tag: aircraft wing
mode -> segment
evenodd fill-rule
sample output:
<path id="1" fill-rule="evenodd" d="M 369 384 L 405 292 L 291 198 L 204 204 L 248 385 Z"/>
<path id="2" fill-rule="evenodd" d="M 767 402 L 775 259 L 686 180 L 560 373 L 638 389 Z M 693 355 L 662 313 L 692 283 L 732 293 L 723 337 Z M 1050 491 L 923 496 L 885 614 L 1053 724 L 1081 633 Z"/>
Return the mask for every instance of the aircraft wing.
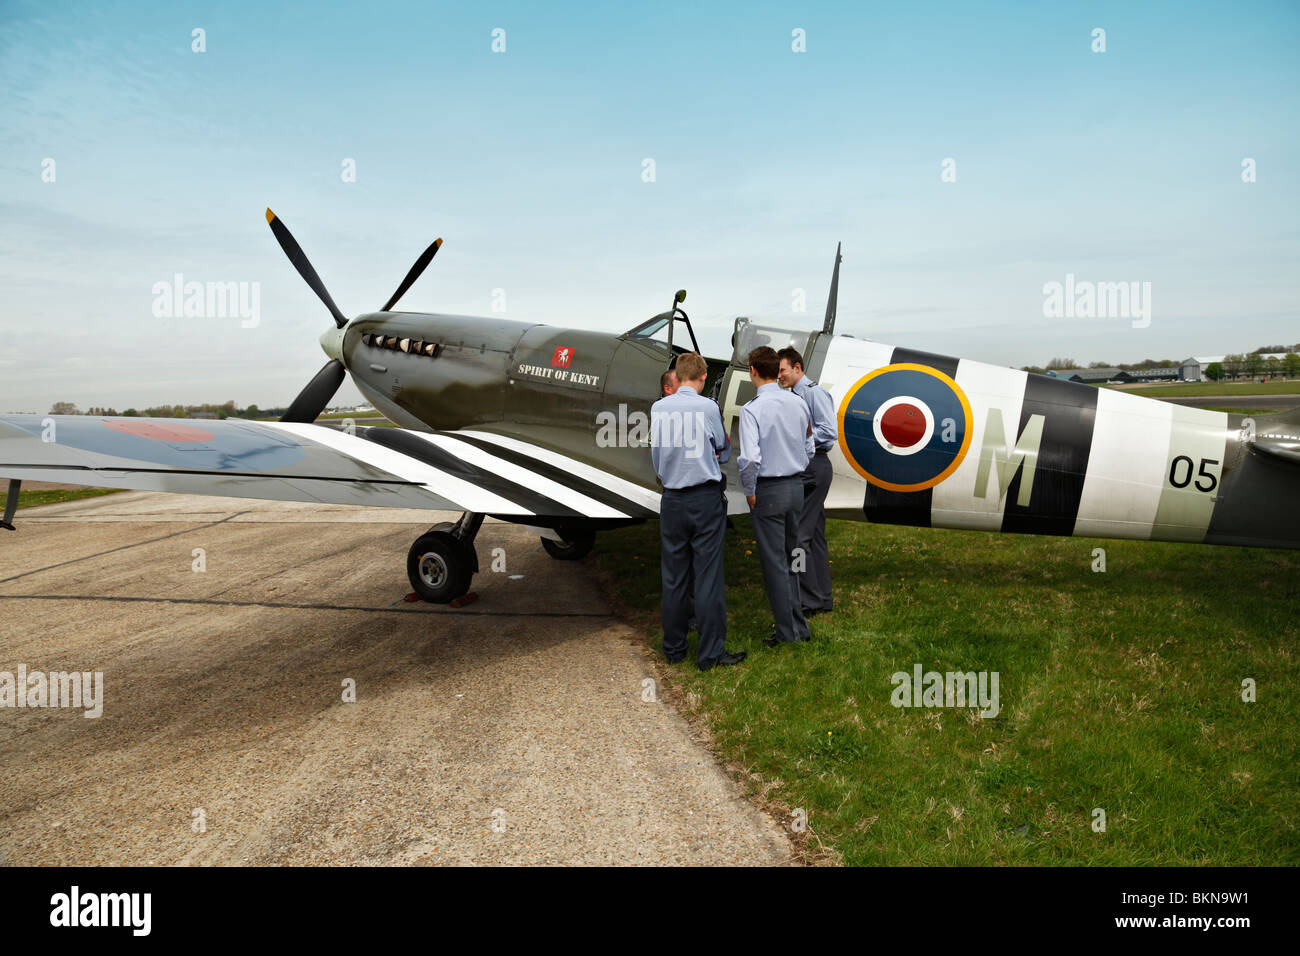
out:
<path id="1" fill-rule="evenodd" d="M 358 505 L 466 511 L 513 519 L 532 517 L 624 519 L 658 514 L 658 494 L 583 463 L 572 461 L 530 444 L 482 432 L 425 433 L 393 428 L 362 428 L 351 434 L 322 425 L 272 422 L 81 416 L 0 415 L 0 477 L 154 491 Z"/>

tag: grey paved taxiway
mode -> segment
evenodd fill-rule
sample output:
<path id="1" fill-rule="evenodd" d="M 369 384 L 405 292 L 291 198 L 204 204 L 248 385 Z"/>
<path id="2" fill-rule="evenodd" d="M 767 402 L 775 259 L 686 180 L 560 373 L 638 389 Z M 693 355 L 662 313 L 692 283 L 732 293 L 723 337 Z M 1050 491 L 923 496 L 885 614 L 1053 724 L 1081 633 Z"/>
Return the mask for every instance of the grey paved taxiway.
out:
<path id="1" fill-rule="evenodd" d="M 790 847 L 778 823 L 752 807 L 669 703 L 642 700 L 651 657 L 643 641 L 612 614 L 582 565 L 552 561 L 522 528 L 489 522 L 478 536 L 480 602 L 459 611 L 406 602 L 405 553 L 415 537 L 443 514 L 128 492 L 18 513 L 18 532 L 0 532 L 0 670 L 103 672 L 103 715 L 89 720 L 80 710 L 0 708 L 0 864 L 268 864 L 593 863 L 780 864 L 790 862 Z M 489 571 L 495 547 L 504 549 L 505 573 Z M 341 699 L 348 680 L 355 682 L 356 703 Z M 195 572 L 195 549 L 202 549 L 206 570 Z"/>

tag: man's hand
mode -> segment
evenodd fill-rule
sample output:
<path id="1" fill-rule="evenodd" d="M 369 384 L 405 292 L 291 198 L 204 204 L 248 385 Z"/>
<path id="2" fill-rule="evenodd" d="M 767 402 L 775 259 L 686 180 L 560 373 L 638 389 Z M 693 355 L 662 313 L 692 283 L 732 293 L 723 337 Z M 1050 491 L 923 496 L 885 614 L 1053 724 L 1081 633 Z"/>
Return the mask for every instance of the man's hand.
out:
<path id="1" fill-rule="evenodd" d="M 746 498 L 748 504 L 751 511 L 755 508 L 756 504 L 756 495 L 748 495 Z"/>

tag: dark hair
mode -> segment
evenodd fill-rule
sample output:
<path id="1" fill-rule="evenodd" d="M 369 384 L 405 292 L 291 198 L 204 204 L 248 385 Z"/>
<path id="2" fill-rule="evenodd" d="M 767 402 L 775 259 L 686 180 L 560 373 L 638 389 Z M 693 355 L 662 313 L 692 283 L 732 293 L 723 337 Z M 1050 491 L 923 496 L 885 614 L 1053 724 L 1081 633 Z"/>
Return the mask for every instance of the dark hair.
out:
<path id="1" fill-rule="evenodd" d="M 776 380 L 779 373 L 779 359 L 776 352 L 770 346 L 761 346 L 751 351 L 748 357 L 749 364 L 757 373 L 762 380 Z"/>
<path id="2" fill-rule="evenodd" d="M 804 359 L 800 352 L 792 346 L 788 346 L 777 351 L 778 360 L 784 359 L 789 363 L 792 368 L 797 365 L 804 371 Z"/>
<path id="3" fill-rule="evenodd" d="M 664 389 L 668 387 L 672 379 L 676 377 L 676 373 L 674 369 L 668 369 L 662 373 L 660 381 L 660 397 L 663 397 Z"/>

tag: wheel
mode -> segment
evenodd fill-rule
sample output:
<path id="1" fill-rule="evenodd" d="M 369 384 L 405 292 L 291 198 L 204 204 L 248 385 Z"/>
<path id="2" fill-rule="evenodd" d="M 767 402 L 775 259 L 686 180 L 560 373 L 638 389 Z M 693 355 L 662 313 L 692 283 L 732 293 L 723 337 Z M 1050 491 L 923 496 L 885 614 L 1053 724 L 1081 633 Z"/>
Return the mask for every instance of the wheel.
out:
<path id="1" fill-rule="evenodd" d="M 415 592 L 425 601 L 438 604 L 445 604 L 466 593 L 477 565 L 475 552 L 472 545 L 464 545 L 447 532 L 435 531 L 423 535 L 414 542 L 408 554 L 407 565 L 408 577 Z"/>
<path id="2" fill-rule="evenodd" d="M 558 560 L 579 560 L 587 556 L 592 550 L 595 540 L 595 532 L 587 529 L 563 529 L 556 529 L 565 540 L 560 542 L 545 537 L 541 539 L 543 547 L 550 556 Z"/>

